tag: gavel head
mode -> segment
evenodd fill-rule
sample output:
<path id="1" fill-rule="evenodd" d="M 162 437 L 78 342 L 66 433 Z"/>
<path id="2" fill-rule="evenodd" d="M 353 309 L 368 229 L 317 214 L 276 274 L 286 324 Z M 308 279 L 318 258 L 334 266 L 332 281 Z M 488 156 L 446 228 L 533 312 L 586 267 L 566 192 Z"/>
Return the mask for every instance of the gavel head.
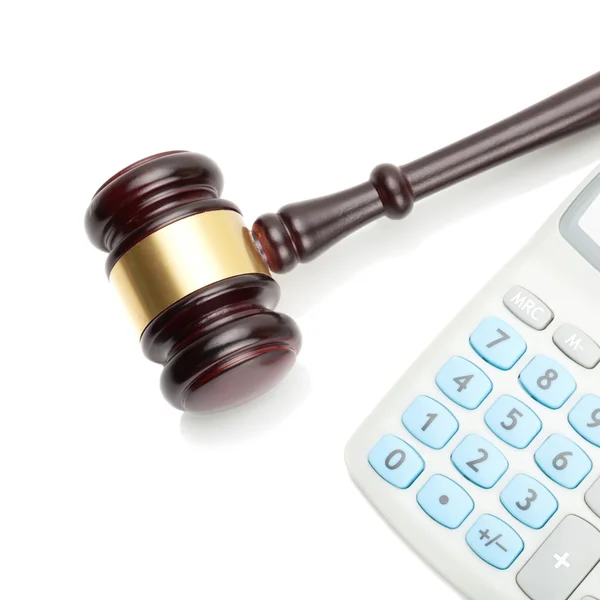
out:
<path id="1" fill-rule="evenodd" d="M 111 178 L 97 191 L 86 214 L 85 223 L 88 235 L 93 244 L 107 253 L 107 273 L 133 318 L 145 355 L 151 360 L 164 365 L 161 380 L 162 393 L 175 407 L 192 412 L 211 412 L 241 404 L 261 394 L 278 382 L 291 369 L 301 345 L 299 329 L 291 318 L 273 311 L 279 299 L 280 290 L 235 205 L 219 198 L 223 182 L 221 172 L 215 163 L 202 155 L 186 152 L 168 152 L 147 158 L 128 167 Z"/>

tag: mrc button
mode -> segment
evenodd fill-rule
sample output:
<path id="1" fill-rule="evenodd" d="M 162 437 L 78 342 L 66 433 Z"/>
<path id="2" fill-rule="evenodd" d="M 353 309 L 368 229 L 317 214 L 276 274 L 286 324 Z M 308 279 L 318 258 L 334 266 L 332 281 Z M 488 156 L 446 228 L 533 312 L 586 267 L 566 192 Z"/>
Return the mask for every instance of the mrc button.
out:
<path id="1" fill-rule="evenodd" d="M 505 306 L 519 319 L 529 326 L 539 331 L 546 329 L 555 317 L 550 308 L 537 297 L 522 287 L 520 286 L 513 286 L 504 297 L 503 301 Z"/>

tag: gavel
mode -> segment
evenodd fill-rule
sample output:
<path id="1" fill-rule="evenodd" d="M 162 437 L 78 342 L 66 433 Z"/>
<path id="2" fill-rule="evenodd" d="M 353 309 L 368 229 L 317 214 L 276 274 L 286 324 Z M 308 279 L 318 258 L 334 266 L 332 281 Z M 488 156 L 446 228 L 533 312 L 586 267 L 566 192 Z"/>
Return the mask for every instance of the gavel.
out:
<path id="1" fill-rule="evenodd" d="M 600 123 L 600 72 L 545 100 L 490 127 L 401 167 L 383 163 L 373 169 L 367 182 L 340 192 L 316 199 L 286 205 L 277 212 L 258 217 L 251 229 L 245 228 L 240 209 L 234 204 L 221 198 L 224 180 L 218 166 L 206 156 L 180 150 L 153 155 L 129 166 L 106 181 L 95 194 L 85 216 L 86 231 L 93 245 L 108 253 L 105 271 L 131 314 L 147 359 L 162 364 L 161 389 L 167 400 L 178 409 L 193 412 L 212 412 L 237 406 L 259 396 L 280 381 L 292 367 L 301 347 L 301 335 L 293 319 L 275 311 L 281 291 L 271 273 L 286 273 L 300 263 L 311 261 L 344 237 L 380 217 L 403 219 L 411 213 L 415 202 L 460 181 L 537 148 Z"/>

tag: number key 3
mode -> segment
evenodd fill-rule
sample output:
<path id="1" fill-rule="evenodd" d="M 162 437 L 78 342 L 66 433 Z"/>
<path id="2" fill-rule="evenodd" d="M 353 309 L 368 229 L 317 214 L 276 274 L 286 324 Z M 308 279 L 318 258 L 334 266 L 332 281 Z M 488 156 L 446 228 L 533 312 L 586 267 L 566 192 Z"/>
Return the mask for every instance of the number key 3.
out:
<path id="1" fill-rule="evenodd" d="M 569 414 L 569 421 L 572 426 L 582 437 L 595 446 L 600 447 L 600 397 L 589 394 L 582 398 Z"/>
<path id="2" fill-rule="evenodd" d="M 492 444 L 478 435 L 472 434 L 466 437 L 454 451 L 451 457 L 453 463 L 463 476 L 477 485 L 486 489 L 492 488 L 500 479 L 508 469 L 508 461 L 500 451 Z"/>
<path id="3" fill-rule="evenodd" d="M 535 357 L 523 370 L 519 378 L 521 384 L 532 398 L 551 409 L 557 409 L 563 406 L 576 390 L 576 382 L 566 369 L 555 361 L 545 356 L 540 356 Z"/>
<path id="4" fill-rule="evenodd" d="M 558 510 L 558 502 L 551 492 L 538 481 L 524 474 L 519 474 L 511 481 L 501 494 L 501 502 L 511 515 L 527 526 L 536 529 L 541 529 Z"/>

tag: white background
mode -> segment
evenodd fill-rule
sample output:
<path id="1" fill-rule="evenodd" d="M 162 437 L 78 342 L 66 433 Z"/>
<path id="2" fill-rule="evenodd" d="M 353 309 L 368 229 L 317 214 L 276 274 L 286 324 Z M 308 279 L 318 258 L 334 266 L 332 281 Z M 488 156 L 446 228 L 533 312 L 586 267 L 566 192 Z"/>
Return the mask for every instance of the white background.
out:
<path id="1" fill-rule="evenodd" d="M 68 1 L 5 2 L 0 9 L 0 138 L 2 217 L 2 382 L 0 405 L 0 597 L 8 599 L 204 599 L 459 598 L 384 523 L 349 480 L 343 460 L 344 443 L 384 393 L 441 328 L 523 243 L 600 159 L 600 130 L 590 131 L 423 201 L 408 221 L 375 223 L 315 262 L 279 279 L 284 292 L 280 309 L 296 318 L 304 334 L 304 347 L 295 370 L 278 389 L 244 409 L 207 418 L 180 414 L 161 399 L 157 384 L 160 368 L 144 360 L 125 314 L 104 277 L 104 257 L 87 242 L 82 219 L 91 196 L 104 179 L 136 159 L 167 149 L 191 149 L 213 157 L 225 172 L 225 197 L 241 205 L 248 221 L 285 203 L 335 191 L 364 181 L 377 162 L 406 162 L 504 117 L 599 70 L 600 9 L 597 2 L 288 2 Z"/>

